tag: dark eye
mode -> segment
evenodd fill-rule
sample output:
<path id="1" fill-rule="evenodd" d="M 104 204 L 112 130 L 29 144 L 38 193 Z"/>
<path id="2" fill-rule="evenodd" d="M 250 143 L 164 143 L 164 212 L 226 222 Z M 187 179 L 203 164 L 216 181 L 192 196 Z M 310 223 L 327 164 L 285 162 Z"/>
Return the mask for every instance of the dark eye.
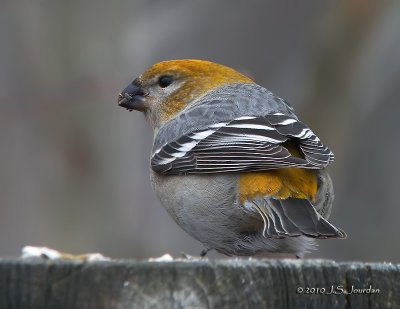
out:
<path id="1" fill-rule="evenodd" d="M 171 76 L 165 75 L 167 76 L 161 76 L 158 81 L 158 83 L 161 88 L 165 88 L 169 86 L 173 81 L 173 78 Z"/>

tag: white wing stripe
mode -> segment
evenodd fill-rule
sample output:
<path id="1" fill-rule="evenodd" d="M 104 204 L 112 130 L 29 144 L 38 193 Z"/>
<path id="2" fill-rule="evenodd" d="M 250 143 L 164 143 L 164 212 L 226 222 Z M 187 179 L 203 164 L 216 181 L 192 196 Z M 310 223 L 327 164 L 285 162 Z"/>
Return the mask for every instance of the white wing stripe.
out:
<path id="1" fill-rule="evenodd" d="M 232 125 L 228 125 L 225 127 L 238 128 L 256 129 L 259 129 L 272 131 L 276 129 L 274 128 L 269 126 L 253 124 L 230 124 Z"/>
<path id="2" fill-rule="evenodd" d="M 297 122 L 297 120 L 292 118 L 288 118 L 290 119 L 287 119 L 279 123 L 276 124 L 278 125 L 286 125 L 291 124 Z"/>
<path id="3" fill-rule="evenodd" d="M 242 117 L 241 117 L 234 119 L 234 121 L 241 120 L 247 120 L 254 119 L 257 117 L 251 116 L 244 116 Z"/>
<path id="4" fill-rule="evenodd" d="M 220 123 L 214 124 L 209 126 L 209 128 L 219 128 L 224 126 L 227 125 L 227 122 L 222 122 L 224 123 Z"/>
<path id="5" fill-rule="evenodd" d="M 159 165 L 162 165 L 167 164 L 172 162 L 177 158 L 173 157 L 170 157 L 172 158 L 168 158 L 162 159 L 163 160 L 159 161 Z"/>
<path id="6" fill-rule="evenodd" d="M 221 139 L 221 143 L 225 143 L 240 142 L 244 141 L 267 142 L 277 144 L 275 143 L 280 143 L 286 140 L 286 139 L 279 140 L 267 137 L 260 135 L 243 134 L 241 135 L 236 135 L 231 137 L 227 137 L 222 140 Z"/>
<path id="7" fill-rule="evenodd" d="M 177 150 L 181 152 L 187 152 L 193 149 L 198 143 L 198 141 L 194 140 L 196 141 L 194 141 L 184 144 L 179 148 Z"/>
<path id="8" fill-rule="evenodd" d="M 198 140 L 204 139 L 216 131 L 214 130 L 208 130 L 206 131 L 201 131 L 194 134 L 191 138 Z"/>

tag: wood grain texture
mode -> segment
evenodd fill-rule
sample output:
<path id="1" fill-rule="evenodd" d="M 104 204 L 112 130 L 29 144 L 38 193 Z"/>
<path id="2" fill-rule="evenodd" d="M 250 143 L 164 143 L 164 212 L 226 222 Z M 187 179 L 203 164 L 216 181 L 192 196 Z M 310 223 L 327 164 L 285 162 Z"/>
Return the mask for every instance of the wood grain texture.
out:
<path id="1" fill-rule="evenodd" d="M 338 263 L 328 260 L 248 260 L 240 259 L 218 260 L 196 260 L 165 262 L 153 262 L 128 260 L 85 263 L 81 262 L 49 261 L 38 259 L 0 259 L 0 308 L 183 308 L 400 308 L 400 266 L 388 263 Z M 342 287 L 350 291 L 352 286 L 358 289 L 371 287 L 375 290 L 379 289 L 379 293 L 325 295 L 330 291 L 332 284 L 335 288 Z M 312 288 L 325 288 L 325 292 L 318 294 Z M 302 288 L 304 293 L 298 293 L 297 288 Z M 306 293 L 308 287 L 310 295 Z"/>

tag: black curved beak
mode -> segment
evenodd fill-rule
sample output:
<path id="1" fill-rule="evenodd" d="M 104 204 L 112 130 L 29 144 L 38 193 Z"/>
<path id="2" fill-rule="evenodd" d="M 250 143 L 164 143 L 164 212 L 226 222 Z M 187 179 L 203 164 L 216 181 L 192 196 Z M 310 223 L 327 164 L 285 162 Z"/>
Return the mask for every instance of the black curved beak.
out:
<path id="1" fill-rule="evenodd" d="M 145 111 L 146 110 L 145 101 L 145 92 L 134 82 L 133 82 L 127 86 L 122 92 L 118 94 L 118 105 L 125 108 L 130 111 L 135 110 L 141 111 Z"/>

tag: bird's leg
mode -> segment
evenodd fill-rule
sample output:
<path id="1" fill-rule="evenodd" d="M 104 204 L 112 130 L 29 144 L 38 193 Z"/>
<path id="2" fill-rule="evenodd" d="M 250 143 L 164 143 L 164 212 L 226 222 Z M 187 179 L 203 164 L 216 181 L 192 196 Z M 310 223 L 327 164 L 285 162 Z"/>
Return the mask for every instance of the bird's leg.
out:
<path id="1" fill-rule="evenodd" d="M 211 249 L 207 248 L 205 248 L 201 251 L 200 256 L 201 258 L 202 256 L 202 258 L 206 256 L 207 254 Z"/>

